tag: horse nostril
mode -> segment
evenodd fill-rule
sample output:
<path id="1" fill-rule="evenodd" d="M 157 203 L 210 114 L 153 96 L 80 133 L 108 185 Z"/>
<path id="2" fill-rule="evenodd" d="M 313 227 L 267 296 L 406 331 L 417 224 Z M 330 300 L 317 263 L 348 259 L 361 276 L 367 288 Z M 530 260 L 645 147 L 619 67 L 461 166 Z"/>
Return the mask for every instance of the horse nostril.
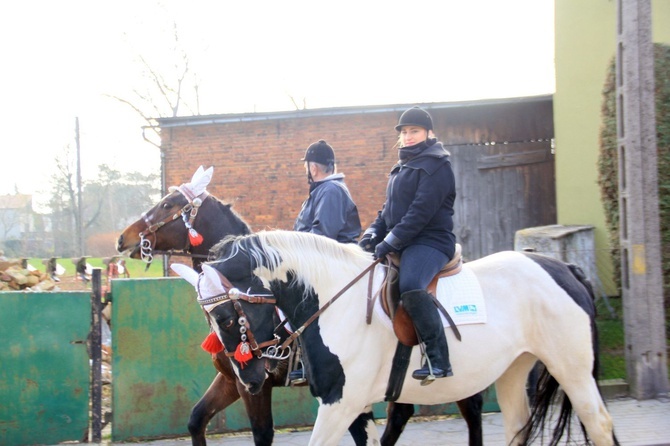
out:
<path id="1" fill-rule="evenodd" d="M 123 235 L 120 235 L 117 241 L 117 250 L 121 248 L 123 244 Z"/>

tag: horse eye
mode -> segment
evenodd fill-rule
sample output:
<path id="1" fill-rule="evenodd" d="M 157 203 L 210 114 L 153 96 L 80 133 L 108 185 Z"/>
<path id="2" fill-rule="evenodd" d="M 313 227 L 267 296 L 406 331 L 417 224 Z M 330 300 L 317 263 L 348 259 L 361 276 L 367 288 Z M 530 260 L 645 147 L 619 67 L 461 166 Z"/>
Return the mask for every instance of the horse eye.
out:
<path id="1" fill-rule="evenodd" d="M 167 202 L 164 202 L 166 203 L 163 203 L 162 208 L 164 209 L 168 209 L 172 206 Z"/>
<path id="2" fill-rule="evenodd" d="M 225 326 L 225 329 L 228 330 L 232 327 L 234 323 L 234 319 L 230 318 L 232 319 L 229 319 Z"/>

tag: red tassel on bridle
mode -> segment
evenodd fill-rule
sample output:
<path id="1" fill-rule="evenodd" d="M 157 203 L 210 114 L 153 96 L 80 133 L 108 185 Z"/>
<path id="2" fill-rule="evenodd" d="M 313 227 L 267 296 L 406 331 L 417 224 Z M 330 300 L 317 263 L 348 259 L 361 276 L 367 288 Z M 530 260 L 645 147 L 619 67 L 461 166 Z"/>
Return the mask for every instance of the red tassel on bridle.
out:
<path id="1" fill-rule="evenodd" d="M 195 229 L 191 228 L 190 228 L 188 232 L 189 234 L 189 240 L 191 245 L 193 246 L 197 246 L 203 243 L 203 236 L 198 233 Z"/>
<path id="2" fill-rule="evenodd" d="M 246 366 L 246 364 L 253 356 L 249 344 L 246 342 L 242 342 L 238 345 L 233 358 L 239 362 L 242 369 Z"/>
<path id="3" fill-rule="evenodd" d="M 216 354 L 223 350 L 223 346 L 215 332 L 211 332 L 205 339 L 202 343 L 201 346 L 205 351 L 211 354 Z"/>

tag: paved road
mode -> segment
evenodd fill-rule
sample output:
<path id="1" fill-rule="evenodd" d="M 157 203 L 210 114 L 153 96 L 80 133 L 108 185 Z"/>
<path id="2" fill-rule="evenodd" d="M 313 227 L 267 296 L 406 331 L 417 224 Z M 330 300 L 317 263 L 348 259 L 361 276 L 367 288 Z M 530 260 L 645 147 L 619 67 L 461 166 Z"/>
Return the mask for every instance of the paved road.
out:
<path id="1" fill-rule="evenodd" d="M 614 421 L 615 432 L 621 445 L 629 446 L 670 445 L 670 398 L 640 401 L 630 398 L 615 398 L 607 401 L 607 406 Z M 439 419 L 412 421 L 408 424 L 398 444 L 399 446 L 467 445 L 467 430 L 464 422 L 458 418 L 447 418 L 443 417 Z M 501 413 L 490 413 L 483 416 L 484 444 L 487 446 L 502 446 L 505 444 Z M 246 446 L 254 444 L 249 434 L 209 436 L 208 446 Z M 281 446 L 300 446 L 308 444 L 310 433 L 309 429 L 301 431 L 276 434 L 274 445 Z M 146 442 L 140 444 L 154 446 L 190 446 L 190 438 L 175 439 Z M 340 442 L 341 446 L 355 445 L 348 435 Z M 384 425 L 378 426 L 381 435 Z"/>

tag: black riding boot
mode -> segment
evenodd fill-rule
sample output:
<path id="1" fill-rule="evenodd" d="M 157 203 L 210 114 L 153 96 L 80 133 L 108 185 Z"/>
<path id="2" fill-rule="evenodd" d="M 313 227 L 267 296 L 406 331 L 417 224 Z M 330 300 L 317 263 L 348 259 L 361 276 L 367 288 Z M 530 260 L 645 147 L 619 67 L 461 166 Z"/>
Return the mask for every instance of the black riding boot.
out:
<path id="1" fill-rule="evenodd" d="M 449 360 L 449 354 L 443 325 L 437 308 L 433 302 L 430 294 L 424 290 L 412 290 L 402 294 L 401 298 L 405 309 L 411 318 L 421 341 L 425 343 L 425 350 L 432 369 L 432 376 L 427 362 L 421 369 L 415 370 L 412 375 L 413 379 L 424 380 L 428 384 L 436 378 L 448 377 L 454 375 Z"/>

